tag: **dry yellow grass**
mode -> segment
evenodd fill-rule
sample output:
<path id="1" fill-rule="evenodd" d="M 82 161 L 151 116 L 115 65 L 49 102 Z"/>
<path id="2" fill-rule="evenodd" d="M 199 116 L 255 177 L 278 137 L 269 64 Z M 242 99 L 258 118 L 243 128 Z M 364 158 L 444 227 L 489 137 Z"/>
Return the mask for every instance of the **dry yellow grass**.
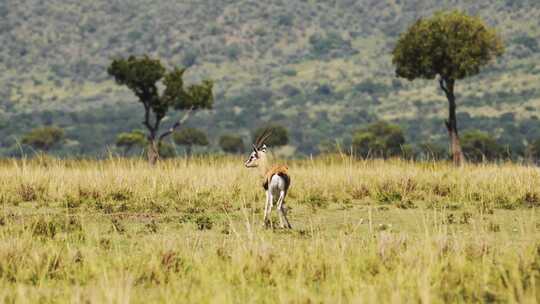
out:
<path id="1" fill-rule="evenodd" d="M 288 200 L 293 231 L 262 229 L 263 194 L 257 172 L 243 168 L 241 158 L 201 158 L 165 161 L 154 168 L 139 160 L 67 161 L 44 158 L 22 161 L 5 160 L 0 165 L 0 196 L 2 207 L 0 222 L 0 302 L 50 302 L 137 303 L 160 302 L 225 303 L 467 302 L 538 302 L 540 298 L 540 222 L 537 209 L 540 204 L 540 178 L 538 168 L 506 164 L 455 168 L 443 163 L 412 163 L 401 161 L 355 161 L 343 156 L 289 162 L 292 185 Z"/>

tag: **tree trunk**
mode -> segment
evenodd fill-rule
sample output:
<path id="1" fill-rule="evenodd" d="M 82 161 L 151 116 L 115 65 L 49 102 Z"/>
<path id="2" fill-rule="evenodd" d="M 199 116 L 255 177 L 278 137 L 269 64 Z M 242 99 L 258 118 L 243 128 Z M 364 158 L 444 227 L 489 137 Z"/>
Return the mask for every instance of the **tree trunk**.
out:
<path id="1" fill-rule="evenodd" d="M 148 145 L 147 154 L 148 160 L 150 165 L 155 165 L 159 159 L 159 142 L 162 140 L 157 138 L 157 133 L 159 129 L 159 125 L 163 116 L 156 115 L 154 124 L 151 124 L 150 119 L 151 114 L 150 112 L 151 108 L 148 103 L 143 103 L 145 110 L 145 119 L 143 123 L 147 128 L 149 132 L 148 138 Z"/>
<path id="2" fill-rule="evenodd" d="M 441 87 L 445 93 L 447 97 L 449 105 L 449 115 L 446 124 L 450 139 L 450 146 L 453 162 L 457 166 L 461 165 L 464 161 L 464 156 L 461 148 L 459 136 L 458 131 L 456 113 L 456 107 L 454 91 L 454 86 L 455 80 L 451 79 L 441 79 L 440 81 Z"/>
<path id="3" fill-rule="evenodd" d="M 153 139 L 149 139 L 148 151 L 147 152 L 148 160 L 151 165 L 155 165 L 157 162 L 159 158 L 159 151 L 158 147 L 159 145 L 157 140 Z"/>

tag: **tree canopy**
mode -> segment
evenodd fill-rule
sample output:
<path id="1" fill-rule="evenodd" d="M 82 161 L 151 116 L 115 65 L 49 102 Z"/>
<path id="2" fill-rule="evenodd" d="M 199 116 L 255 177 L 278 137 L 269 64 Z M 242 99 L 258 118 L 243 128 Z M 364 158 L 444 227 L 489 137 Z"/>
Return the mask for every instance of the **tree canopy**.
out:
<path id="1" fill-rule="evenodd" d="M 464 132 L 462 136 L 462 145 L 463 151 L 468 160 L 475 162 L 490 161 L 495 160 L 501 158 L 504 154 L 504 147 L 502 146 L 491 136 L 488 133 L 477 130 L 469 130 Z"/>
<path id="2" fill-rule="evenodd" d="M 176 144 L 182 146 L 186 146 L 188 154 L 191 154 L 191 150 L 193 146 L 205 146 L 209 145 L 209 141 L 206 134 L 202 131 L 198 129 L 194 128 L 184 128 L 175 132 L 173 136 L 173 139 Z"/>
<path id="3" fill-rule="evenodd" d="M 480 69 L 496 57 L 501 55 L 504 51 L 503 42 L 494 29 L 488 27 L 479 17 L 467 15 L 458 11 L 439 12 L 430 18 L 422 18 L 415 22 L 405 33 L 401 35 L 393 52 L 393 62 L 396 67 L 396 75 L 411 80 L 418 78 L 433 79 L 438 75 L 443 78 L 458 80 L 479 73 Z"/>
<path id="4" fill-rule="evenodd" d="M 355 153 L 363 157 L 384 157 L 382 158 L 397 156 L 402 153 L 402 147 L 405 143 L 405 139 L 402 131 L 400 127 L 396 125 L 390 124 L 384 121 L 379 121 L 369 125 L 366 127 L 357 131 L 353 135 L 353 141 L 352 143 Z"/>
<path id="5" fill-rule="evenodd" d="M 133 148 L 138 147 L 143 149 L 147 146 L 148 142 L 146 136 L 142 130 L 133 130 L 135 131 L 120 133 L 117 137 L 116 146 L 124 148 L 126 153 L 133 149 Z"/>
<path id="6" fill-rule="evenodd" d="M 30 146 L 34 148 L 39 150 L 48 151 L 56 145 L 60 143 L 65 137 L 64 130 L 58 127 L 51 126 L 42 127 L 33 129 L 22 137 L 22 143 Z"/>
<path id="7" fill-rule="evenodd" d="M 244 152 L 245 147 L 242 138 L 239 136 L 231 134 L 225 134 L 220 137 L 219 141 L 219 145 L 224 152 L 231 153 L 240 153 Z"/>

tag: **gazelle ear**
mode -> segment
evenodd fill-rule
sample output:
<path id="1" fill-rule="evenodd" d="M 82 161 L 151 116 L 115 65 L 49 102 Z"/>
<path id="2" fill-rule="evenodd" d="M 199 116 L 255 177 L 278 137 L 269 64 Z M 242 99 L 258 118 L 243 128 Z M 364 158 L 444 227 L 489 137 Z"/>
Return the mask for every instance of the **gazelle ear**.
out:
<path id="1" fill-rule="evenodd" d="M 260 150 L 264 152 L 268 151 L 267 150 L 267 147 L 264 143 Z"/>

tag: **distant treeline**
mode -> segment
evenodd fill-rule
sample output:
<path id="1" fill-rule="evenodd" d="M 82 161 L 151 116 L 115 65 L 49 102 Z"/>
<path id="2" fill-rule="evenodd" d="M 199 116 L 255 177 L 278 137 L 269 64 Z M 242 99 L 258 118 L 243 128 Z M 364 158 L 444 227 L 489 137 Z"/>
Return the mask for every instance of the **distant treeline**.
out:
<path id="1" fill-rule="evenodd" d="M 377 121 L 358 129 L 350 135 L 350 140 L 345 141 L 338 139 L 326 140 L 318 144 L 318 154 L 329 154 L 342 153 L 364 159 L 389 158 L 397 157 L 419 161 L 446 160 L 450 158 L 447 141 L 439 142 L 428 141 L 415 143 L 408 141 L 405 133 L 400 126 L 383 121 Z M 228 153 L 237 154 L 246 152 L 253 139 L 266 128 L 272 128 L 274 136 L 268 141 L 268 145 L 274 148 L 280 154 L 280 147 L 286 146 L 289 142 L 289 131 L 282 126 L 274 125 L 259 128 L 247 139 L 237 134 L 227 133 L 214 140 L 210 139 L 204 131 L 193 128 L 185 128 L 175 133 L 170 141 L 163 142 L 159 148 L 160 155 L 164 158 L 183 156 L 189 156 L 193 154 L 216 154 Z M 527 143 L 517 138 L 513 140 L 521 144 L 514 146 L 499 140 L 489 133 L 475 129 L 465 129 L 461 134 L 461 144 L 467 161 L 472 162 L 512 161 L 527 162 L 540 162 L 540 137 Z M 37 153 L 49 153 L 53 155 L 65 157 L 80 157 L 89 155 L 76 153 L 69 142 L 73 142 L 61 127 L 44 127 L 34 129 L 23 136 L 18 150 L 13 149 L 11 157 L 32 156 Z M 113 155 L 129 157 L 146 157 L 148 143 L 143 130 L 135 130 L 118 134 L 114 145 L 106 147 L 107 153 L 95 156 L 102 157 Z M 306 154 L 295 154 L 291 157 L 303 158 Z"/>

